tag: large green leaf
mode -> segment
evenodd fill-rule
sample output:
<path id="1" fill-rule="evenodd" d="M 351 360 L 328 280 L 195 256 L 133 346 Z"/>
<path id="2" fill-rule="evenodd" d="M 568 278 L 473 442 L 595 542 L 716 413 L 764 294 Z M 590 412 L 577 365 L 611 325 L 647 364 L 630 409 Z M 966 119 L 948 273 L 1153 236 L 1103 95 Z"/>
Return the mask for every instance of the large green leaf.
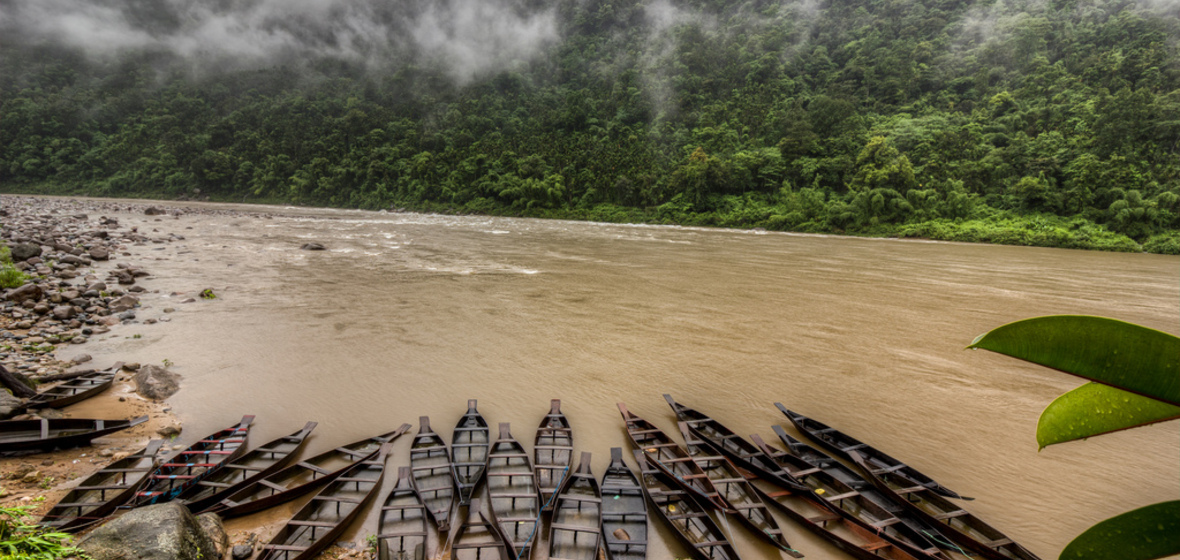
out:
<path id="1" fill-rule="evenodd" d="M 1152 560 L 1180 553 L 1180 501 L 1172 501 L 1145 507 L 1110 518 L 1092 527 L 1074 539 L 1061 553 L 1060 560 Z"/>
<path id="2" fill-rule="evenodd" d="M 1165 421 L 1180 418 L 1180 407 L 1097 383 L 1088 383 L 1062 395 L 1052 402 L 1042 413 L 1038 423 L 1036 436 L 1041 450 L 1047 446 Z"/>
<path id="3" fill-rule="evenodd" d="M 1089 316 L 1059 315 L 1022 320 L 999 327 L 978 337 L 969 347 L 987 349 L 1175 405 L 1180 406 L 1180 338 L 1160 331 L 1113 319 Z"/>

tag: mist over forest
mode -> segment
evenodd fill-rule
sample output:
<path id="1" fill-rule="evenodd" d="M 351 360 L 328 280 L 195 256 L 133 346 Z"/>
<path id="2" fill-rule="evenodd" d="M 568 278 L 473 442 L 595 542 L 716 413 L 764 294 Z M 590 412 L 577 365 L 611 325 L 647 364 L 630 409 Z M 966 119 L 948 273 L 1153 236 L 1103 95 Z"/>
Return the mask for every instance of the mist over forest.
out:
<path id="1" fill-rule="evenodd" d="M 0 0 L 0 191 L 185 198 L 744 227 L 1180 253 L 1180 0 L 855 0 L 556 0 Z"/>

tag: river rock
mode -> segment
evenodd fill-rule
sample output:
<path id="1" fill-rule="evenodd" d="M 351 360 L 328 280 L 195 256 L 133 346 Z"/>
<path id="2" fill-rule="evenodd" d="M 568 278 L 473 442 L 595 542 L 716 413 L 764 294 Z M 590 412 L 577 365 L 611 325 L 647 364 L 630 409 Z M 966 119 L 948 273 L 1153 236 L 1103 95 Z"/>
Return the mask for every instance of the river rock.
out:
<path id="1" fill-rule="evenodd" d="M 139 303 L 139 299 L 136 296 L 126 295 L 114 300 L 109 303 L 109 307 L 113 313 L 120 313 L 134 308 Z"/>
<path id="2" fill-rule="evenodd" d="M 97 248 L 97 247 L 90 250 L 89 253 L 90 258 L 96 261 L 105 261 L 109 259 L 109 251 L 103 248 Z"/>
<path id="3" fill-rule="evenodd" d="M 250 545 L 235 545 L 232 550 L 232 556 L 233 560 L 248 560 L 253 554 L 254 548 Z"/>
<path id="4" fill-rule="evenodd" d="M 0 420 L 5 420 L 14 416 L 18 413 L 23 410 L 24 406 L 22 400 L 14 396 L 6 390 L 0 390 Z"/>
<path id="5" fill-rule="evenodd" d="M 14 261 L 24 261 L 30 258 L 40 256 L 42 252 L 42 249 L 40 245 L 32 243 L 18 243 L 10 247 L 12 257 Z"/>
<path id="6" fill-rule="evenodd" d="M 325 246 L 319 243 L 306 243 L 300 247 L 302 250 L 319 251 L 327 250 Z"/>
<path id="7" fill-rule="evenodd" d="M 213 513 L 205 513 L 197 516 L 197 521 L 206 534 L 215 545 L 216 549 L 214 558 L 219 559 L 224 557 L 230 546 L 230 539 L 219 516 Z"/>
<path id="8" fill-rule="evenodd" d="M 61 306 L 54 307 L 52 313 L 54 317 L 59 320 L 67 320 L 74 317 L 76 315 L 76 311 L 74 307 L 69 305 L 59 305 Z"/>
<path id="9" fill-rule="evenodd" d="M 166 211 L 160 208 L 152 206 L 145 209 L 144 214 L 149 216 L 162 215 L 166 214 Z"/>
<path id="10" fill-rule="evenodd" d="M 202 523 L 182 505 L 172 502 L 135 509 L 96 529 L 77 544 L 92 560 L 214 560 L 220 558 L 217 537 L 209 535 Z"/>
<path id="11" fill-rule="evenodd" d="M 137 387 L 136 392 L 143 397 L 153 400 L 164 400 L 179 390 L 179 384 L 180 376 L 156 365 L 145 365 L 138 370 L 133 379 Z"/>
<path id="12" fill-rule="evenodd" d="M 29 283 L 13 289 L 8 292 L 6 297 L 11 300 L 16 302 L 33 301 L 40 299 L 42 297 L 43 291 L 41 287 L 35 284 Z"/>

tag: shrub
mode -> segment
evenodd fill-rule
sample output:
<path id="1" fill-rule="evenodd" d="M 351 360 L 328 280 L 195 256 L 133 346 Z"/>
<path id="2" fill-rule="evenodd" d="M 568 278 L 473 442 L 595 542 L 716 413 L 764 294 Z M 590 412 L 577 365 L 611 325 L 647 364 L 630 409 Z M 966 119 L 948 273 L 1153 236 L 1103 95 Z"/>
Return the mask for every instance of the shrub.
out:
<path id="1" fill-rule="evenodd" d="M 13 560 L 54 560 L 71 556 L 83 556 L 79 549 L 69 546 L 70 536 L 64 533 L 51 532 L 31 522 L 30 513 L 32 506 L 15 506 L 13 507 L 0 507 L 0 557 Z"/>
<path id="2" fill-rule="evenodd" d="M 29 276 L 20 270 L 9 264 L 0 264 L 0 287 L 7 289 L 15 288 L 24 284 L 30 280 Z"/>

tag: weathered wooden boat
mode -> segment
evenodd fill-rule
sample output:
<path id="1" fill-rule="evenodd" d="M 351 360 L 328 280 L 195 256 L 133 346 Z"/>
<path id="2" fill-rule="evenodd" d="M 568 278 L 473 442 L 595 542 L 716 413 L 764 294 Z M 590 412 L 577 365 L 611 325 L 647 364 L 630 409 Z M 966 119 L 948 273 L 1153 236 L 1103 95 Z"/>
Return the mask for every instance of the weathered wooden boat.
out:
<path id="1" fill-rule="evenodd" d="M 377 541 L 378 560 L 425 560 L 427 553 L 426 547 L 427 531 L 427 510 L 413 487 L 411 469 L 407 467 L 400 467 L 396 486 L 388 495 L 380 511 L 378 526 Z M 448 483 L 451 475 L 447 472 Z"/>
<path id="2" fill-rule="evenodd" d="M 510 555 L 504 537 L 499 532 L 495 524 L 488 520 L 481 510 L 481 503 L 478 497 L 470 500 L 467 518 L 461 525 L 451 548 L 451 560 L 515 560 Z"/>
<path id="3" fill-rule="evenodd" d="M 781 487 L 801 492 L 810 491 L 783 473 L 780 467 L 757 447 L 708 415 L 676 402 L 669 394 L 662 395 L 675 413 L 679 421 L 685 422 L 697 437 L 705 441 L 716 451 L 726 456 L 737 466 L 752 472 L 765 479 Z"/>
<path id="4" fill-rule="evenodd" d="M 548 558 L 566 560 L 597 560 L 602 531 L 602 496 L 598 482 L 591 469 L 591 452 L 582 452 L 578 467 L 566 480 L 558 490 L 550 527 L 549 548 Z"/>
<path id="5" fill-rule="evenodd" d="M 498 437 L 489 450 L 487 462 L 487 486 L 491 515 L 506 543 L 513 558 L 517 560 L 530 559 L 540 521 L 541 506 L 535 479 L 535 475 L 528 455 L 521 444 L 511 436 L 509 423 L 500 423 Z"/>
<path id="6" fill-rule="evenodd" d="M 543 508 L 547 510 L 553 506 L 552 497 L 568 474 L 572 461 L 573 449 L 572 430 L 567 419 L 560 409 L 561 401 L 553 398 L 550 410 L 540 424 L 534 440 L 534 466 Z"/>
<path id="7" fill-rule="evenodd" d="M 684 437 L 688 453 L 707 475 L 720 494 L 736 513 L 737 518 L 753 531 L 774 546 L 795 558 L 800 558 L 804 555 L 792 547 L 785 538 L 777 522 L 757 493 L 735 465 L 724 456 L 715 454 L 709 446 L 692 432 L 687 423 L 679 421 L 678 426 Z"/>
<path id="8" fill-rule="evenodd" d="M 452 436 L 452 468 L 458 490 L 460 505 L 468 505 L 483 476 L 485 471 L 490 440 L 489 428 L 486 422 L 476 409 L 477 401 L 471 398 L 468 402 L 468 409 L 458 422 Z"/>
<path id="9" fill-rule="evenodd" d="M 27 409 L 62 408 L 77 403 L 101 393 L 110 388 L 116 376 L 117 368 L 111 370 L 96 372 L 80 376 L 45 390 L 30 398 L 25 405 Z"/>
<path id="10" fill-rule="evenodd" d="M 448 534 L 450 530 L 450 515 L 455 499 L 451 461 L 445 441 L 430 428 L 428 416 L 421 416 L 420 421 L 420 428 L 411 446 L 410 457 L 411 471 L 415 489 L 441 534 Z"/>
<path id="11" fill-rule="evenodd" d="M 707 476 L 682 447 L 656 426 L 630 412 L 622 402 L 617 405 L 623 417 L 629 437 L 635 446 L 649 458 L 655 466 L 672 480 L 711 505 L 728 513 L 734 512 L 718 493 Z"/>
<path id="12" fill-rule="evenodd" d="M 257 560 L 309 560 L 336 542 L 338 538 L 356 518 L 376 493 L 383 479 L 386 459 L 392 447 L 392 442 L 385 442 L 372 458 L 360 462 L 347 470 L 321 490 L 288 521 L 263 548 Z"/>
<path id="13" fill-rule="evenodd" d="M 1041 560 L 1035 554 L 976 516 L 957 506 L 946 498 L 924 486 L 907 486 L 912 481 L 886 469 L 872 469 L 857 451 L 851 451 L 850 455 L 855 463 L 874 480 L 879 489 L 909 507 L 912 512 L 931 524 L 936 524 L 946 536 L 961 547 L 989 560 Z"/>
<path id="14" fill-rule="evenodd" d="M 836 513 L 873 530 L 880 536 L 912 555 L 925 559 L 949 560 L 938 547 L 918 531 L 906 525 L 890 511 L 886 510 L 818 467 L 814 467 L 790 453 L 773 449 L 755 434 L 752 439 L 769 456 L 777 462 L 792 476 L 811 489 L 812 496 L 829 506 Z"/>
<path id="15" fill-rule="evenodd" d="M 361 462 L 372 458 L 384 443 L 393 441 L 411 428 L 410 424 L 403 424 L 398 430 L 358 441 L 327 451 L 308 459 L 296 463 L 244 487 L 204 511 L 216 513 L 224 519 L 245 515 L 273 507 L 305 495 L 323 486 Z"/>
<path id="16" fill-rule="evenodd" d="M 196 442 L 189 447 L 164 460 L 149 476 L 143 487 L 137 492 L 131 505 L 137 507 L 170 501 L 216 471 L 221 466 L 240 457 L 246 450 L 249 429 L 255 417 L 246 414 L 238 425 L 218 431 Z"/>
<path id="17" fill-rule="evenodd" d="M 130 420 L 112 420 L 68 418 L 62 419 L 19 420 L 0 421 L 0 455 L 33 452 L 43 452 L 89 445 L 92 440 L 142 424 L 148 420 L 148 416 L 143 416 Z"/>
<path id="18" fill-rule="evenodd" d="M 640 467 L 643 492 L 660 516 L 674 531 L 680 539 L 689 549 L 693 557 L 699 560 L 737 560 L 739 556 L 728 539 L 713 520 L 704 506 L 694 498 L 694 494 L 684 490 L 682 486 L 675 483 L 643 452 L 637 450 L 633 452 Z"/>
<path id="19" fill-rule="evenodd" d="M 268 476 L 283 468 L 293 460 L 304 446 L 309 435 L 318 424 L 314 422 L 308 422 L 303 429 L 289 435 L 278 438 L 246 453 L 236 460 L 228 461 L 220 468 L 206 476 L 175 498 L 187 506 L 191 511 L 200 512 L 214 505 L 243 487 Z"/>
<path id="20" fill-rule="evenodd" d="M 887 469 L 912 482 L 911 486 L 921 485 L 944 497 L 966 500 L 972 500 L 973 498 L 963 496 L 943 486 L 925 474 L 871 446 L 822 423 L 792 411 L 780 403 L 775 403 L 776 407 L 792 422 L 800 432 L 840 458 L 851 461 L 850 452 L 857 451 L 873 469 Z"/>
<path id="21" fill-rule="evenodd" d="M 604 547 L 610 560 L 645 560 L 647 551 L 648 525 L 647 506 L 639 480 L 623 460 L 622 448 L 611 448 L 611 462 L 603 478 L 601 491 L 604 498 L 602 510 Z"/>
<path id="22" fill-rule="evenodd" d="M 40 524 L 55 531 L 76 532 L 102 521 L 133 496 L 138 488 L 147 480 L 147 476 L 154 470 L 159 449 L 164 445 L 164 440 L 152 440 L 145 448 L 131 455 L 115 461 L 81 481 L 42 517 Z"/>

